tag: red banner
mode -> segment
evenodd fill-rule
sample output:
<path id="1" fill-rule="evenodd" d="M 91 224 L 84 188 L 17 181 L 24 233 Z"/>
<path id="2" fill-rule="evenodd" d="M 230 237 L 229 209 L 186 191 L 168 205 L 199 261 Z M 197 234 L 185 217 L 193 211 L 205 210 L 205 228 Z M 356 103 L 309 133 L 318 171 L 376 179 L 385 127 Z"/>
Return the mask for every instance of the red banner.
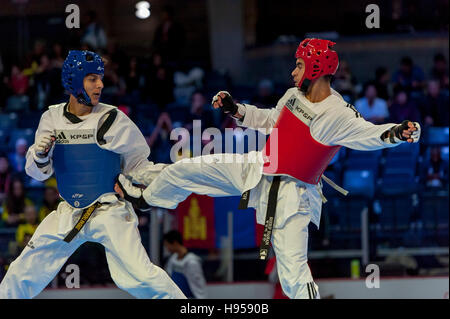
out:
<path id="1" fill-rule="evenodd" d="M 188 248 L 210 249 L 215 247 L 214 204 L 214 199 L 205 195 L 192 194 L 184 201 L 180 203 L 176 209 L 176 214 L 178 222 L 178 229 L 181 233 L 183 237 L 183 244 Z"/>

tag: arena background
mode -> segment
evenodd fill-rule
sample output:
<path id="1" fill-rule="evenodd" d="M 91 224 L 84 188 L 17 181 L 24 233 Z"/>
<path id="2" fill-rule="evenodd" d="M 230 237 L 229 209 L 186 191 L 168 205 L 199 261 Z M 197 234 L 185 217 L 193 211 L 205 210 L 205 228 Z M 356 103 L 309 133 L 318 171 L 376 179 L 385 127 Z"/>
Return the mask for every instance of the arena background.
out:
<path id="1" fill-rule="evenodd" d="M 236 99 L 267 108 L 273 107 L 286 89 L 292 86 L 290 74 L 294 66 L 294 51 L 304 37 L 321 37 L 335 41 L 341 63 L 332 85 L 350 103 L 358 108 L 373 86 L 378 97 L 388 104 L 389 115 L 381 119 L 368 119 L 379 122 L 399 122 L 405 118 L 422 123 L 423 132 L 420 144 L 367 153 L 341 149 L 325 174 L 351 192 L 347 198 L 325 187 L 328 203 L 324 204 L 320 230 L 310 226 L 309 264 L 325 298 L 448 298 L 448 204 L 449 166 L 448 1 L 403 0 L 383 1 L 288 1 L 225 0 L 150 1 L 150 16 L 143 20 L 136 16 L 136 1 L 119 0 L 75 1 L 0 0 L 0 197 L 2 217 L 0 221 L 0 280 L 23 246 L 36 224 L 48 213 L 45 198 L 51 198 L 55 188 L 53 179 L 41 184 L 24 174 L 24 154 L 33 141 L 39 118 L 48 106 L 67 100 L 60 82 L 60 67 L 69 49 L 88 48 L 102 54 L 107 60 L 102 101 L 117 106 L 129 115 L 145 135 L 152 150 L 150 161 L 170 163 L 169 153 L 173 143 L 168 137 L 171 128 L 185 127 L 192 131 L 192 120 L 201 120 L 202 128 L 217 127 L 223 131 L 235 124 L 210 107 L 211 98 L 219 90 L 228 90 Z M 261 228 L 255 224 L 254 212 L 237 211 L 238 198 L 214 199 L 193 195 L 175 211 L 155 209 L 151 215 L 139 212 L 142 241 L 153 262 L 163 266 L 168 256 L 162 245 L 162 234 L 171 229 L 180 229 L 189 249 L 201 256 L 210 298 L 273 298 L 275 285 L 267 263 L 257 259 Z M 88 242 L 68 260 L 67 265 L 79 265 L 81 289 L 66 289 L 66 279 L 70 275 L 65 266 L 39 298 L 120 298 L 129 296 L 115 287 L 109 275 L 102 246 Z M 26 220 L 11 224 L 5 213 L 16 192 L 20 195 L 21 184 L 22 180 L 24 202 L 28 207 Z M 379 266 L 381 277 L 381 289 L 366 288 L 366 265 Z M 66 18 L 71 14 L 65 10 L 70 3 L 78 5 L 81 17 L 80 28 L 67 29 Z M 379 28 L 367 28 L 368 3 L 377 4 L 380 10 Z M 236 152 L 242 144 L 248 152 L 247 138 L 237 133 L 234 138 Z"/>

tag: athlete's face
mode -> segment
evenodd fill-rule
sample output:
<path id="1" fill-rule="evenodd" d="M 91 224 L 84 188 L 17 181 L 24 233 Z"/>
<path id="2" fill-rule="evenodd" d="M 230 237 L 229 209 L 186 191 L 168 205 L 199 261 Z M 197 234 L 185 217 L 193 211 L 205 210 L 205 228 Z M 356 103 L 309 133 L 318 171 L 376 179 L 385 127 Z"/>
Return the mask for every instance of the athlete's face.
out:
<path id="1" fill-rule="evenodd" d="M 296 65 L 294 70 L 292 71 L 291 75 L 295 84 L 295 86 L 299 86 L 298 85 L 301 80 L 303 76 L 305 71 L 305 67 L 304 60 L 300 58 L 299 57 L 296 61 Z"/>
<path id="2" fill-rule="evenodd" d="M 104 86 L 102 80 L 102 75 L 98 74 L 89 74 L 84 78 L 83 82 L 84 88 L 91 100 L 91 104 L 94 106 L 98 104 L 101 94 L 101 92 Z"/>

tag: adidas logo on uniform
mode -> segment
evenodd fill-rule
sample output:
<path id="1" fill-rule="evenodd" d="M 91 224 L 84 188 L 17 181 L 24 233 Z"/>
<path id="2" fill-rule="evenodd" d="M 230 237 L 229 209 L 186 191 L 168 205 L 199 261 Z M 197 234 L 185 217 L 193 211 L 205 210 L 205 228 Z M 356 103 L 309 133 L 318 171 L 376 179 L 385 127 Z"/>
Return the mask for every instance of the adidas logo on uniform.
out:
<path id="1" fill-rule="evenodd" d="M 57 135 L 56 142 L 56 143 L 61 144 L 65 144 L 69 143 L 69 142 L 67 138 L 64 133 L 65 132 L 61 132 Z"/>
<path id="2" fill-rule="evenodd" d="M 60 135 L 59 133 L 57 137 L 59 138 L 57 139 L 67 139 L 64 133 L 65 132 L 60 132 Z"/>
<path id="3" fill-rule="evenodd" d="M 290 109 L 292 109 L 294 106 L 296 99 L 294 98 L 292 98 L 288 100 L 286 104 L 286 106 Z"/>

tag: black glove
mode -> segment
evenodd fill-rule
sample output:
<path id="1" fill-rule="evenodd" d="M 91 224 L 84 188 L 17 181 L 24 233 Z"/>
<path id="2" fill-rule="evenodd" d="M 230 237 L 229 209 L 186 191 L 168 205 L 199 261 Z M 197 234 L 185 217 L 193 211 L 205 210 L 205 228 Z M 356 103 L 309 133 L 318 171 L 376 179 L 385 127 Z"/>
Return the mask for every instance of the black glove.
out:
<path id="1" fill-rule="evenodd" d="M 419 123 L 406 120 L 402 122 L 402 123 L 391 128 L 390 132 L 389 137 L 391 143 L 396 143 L 400 141 L 407 141 L 408 139 L 412 139 L 414 143 L 419 141 L 421 129 Z M 410 127 L 408 124 L 410 122 L 413 124 L 416 129 L 415 131 L 411 132 L 409 137 L 402 136 L 404 131 L 408 131 Z"/>
<path id="2" fill-rule="evenodd" d="M 151 208 L 145 200 L 142 195 L 143 191 L 140 187 L 134 186 L 130 180 L 126 178 L 123 174 L 119 174 L 116 178 L 116 182 L 121 191 L 123 192 L 123 198 L 133 204 L 133 206 L 142 211 L 149 211 Z"/>
<path id="3" fill-rule="evenodd" d="M 238 106 L 233 100 L 230 94 L 226 91 L 219 91 L 213 98 L 212 103 L 213 105 L 216 101 L 218 104 L 219 100 L 219 95 L 220 97 L 223 105 L 221 108 L 224 113 L 233 116 L 238 112 Z M 221 97 L 220 93 L 222 93 L 226 94 L 224 98 Z"/>

